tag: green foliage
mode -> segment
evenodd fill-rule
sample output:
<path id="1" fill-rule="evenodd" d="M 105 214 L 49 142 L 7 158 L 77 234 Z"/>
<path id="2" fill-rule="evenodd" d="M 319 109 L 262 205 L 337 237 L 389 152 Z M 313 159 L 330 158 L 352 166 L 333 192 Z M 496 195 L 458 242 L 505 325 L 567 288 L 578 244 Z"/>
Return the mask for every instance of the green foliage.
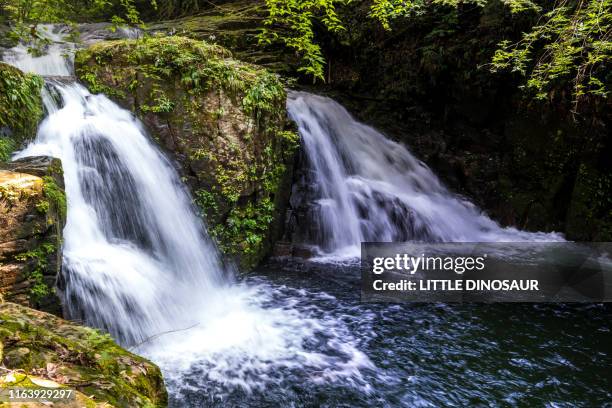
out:
<path id="1" fill-rule="evenodd" d="M 273 112 L 278 109 L 279 103 L 281 107 L 285 97 L 284 85 L 278 80 L 278 76 L 265 71 L 255 79 L 256 80 L 251 87 L 247 90 L 243 99 L 242 104 L 247 114 L 253 115 L 258 123 L 267 112 Z"/>
<path id="2" fill-rule="evenodd" d="M 276 41 L 280 41 L 290 48 L 294 49 L 301 57 L 303 62 L 299 70 L 317 79 L 324 80 L 323 69 L 325 61 L 319 45 L 315 43 L 314 38 L 313 26 L 315 21 L 320 22 L 331 32 L 338 32 L 345 30 L 336 11 L 336 6 L 346 4 L 351 0 L 265 0 L 269 14 L 265 22 L 259 37 L 261 44 L 269 44 Z M 279 36 L 276 31 L 270 30 L 273 25 L 281 25 L 287 29 L 288 35 Z"/>
<path id="3" fill-rule="evenodd" d="M 49 176 L 43 176 L 43 192 L 44 196 L 48 199 L 51 207 L 57 213 L 61 220 L 66 220 L 67 210 L 67 206 L 66 197 L 64 191 L 58 186 L 53 177 Z"/>
<path id="4" fill-rule="evenodd" d="M 399 17 L 409 16 L 412 13 L 418 14 L 423 12 L 425 5 L 424 0 L 411 1 L 399 0 L 373 0 L 371 8 L 370 16 L 378 20 L 386 30 L 391 30 L 391 21 Z"/>
<path id="5" fill-rule="evenodd" d="M 540 99 L 547 98 L 556 85 L 570 79 L 573 85 L 573 97 L 576 104 L 587 95 L 605 97 L 609 94 L 610 90 L 605 78 L 608 73 L 606 66 L 612 56 L 612 43 L 610 39 L 612 32 L 612 0 L 594 0 L 592 1 L 578 1 L 573 5 L 568 1 L 559 1 L 557 6 L 543 15 L 538 23 L 517 42 L 505 41 L 501 42 L 493 58 L 492 70 L 511 70 L 527 77 L 526 88 L 534 92 L 535 96 Z"/>
<path id="6" fill-rule="evenodd" d="M 216 200 L 215 194 L 210 191 L 202 189 L 200 189 L 194 192 L 195 198 L 195 202 L 198 207 L 202 209 L 206 213 L 216 216 L 218 215 L 219 208 Z"/>
<path id="7" fill-rule="evenodd" d="M 36 36 L 36 25 L 43 23 L 65 23 L 80 22 L 88 20 L 102 20 L 112 18 L 114 13 L 118 23 L 139 24 L 141 21 L 133 0 L 0 0 L 0 12 L 5 20 L 20 28 L 30 32 L 32 36 Z M 155 6 L 155 1 L 151 1 L 151 5 Z"/>
<path id="8" fill-rule="evenodd" d="M 15 40 L 22 41 L 29 44 L 31 53 L 38 53 L 49 41 L 40 31 L 38 25 L 45 23 L 58 23 L 70 25 L 75 25 L 79 22 L 90 21 L 112 21 L 115 27 L 128 24 L 133 25 L 140 25 L 142 22 L 135 4 L 135 0 L 0 0 L 0 22 L 10 23 L 11 29 L 10 36 Z M 150 6 L 156 7 L 156 0 L 150 0 Z"/>
<path id="9" fill-rule="evenodd" d="M 34 136 L 39 121 L 42 117 L 43 111 L 40 96 L 43 81 L 41 77 L 30 74 L 24 74 L 16 68 L 0 63 L 0 129 L 8 129 L 9 137 L 0 137 L 0 160 L 7 160 L 14 149 L 22 142 Z"/>
<path id="10" fill-rule="evenodd" d="M 612 0 L 558 0 L 548 5 L 546 10 L 533 0 L 500 0 L 512 13 L 529 12 L 539 15 L 538 21 L 517 43 L 510 40 L 502 41 L 492 60 L 492 71 L 508 70 L 515 71 L 526 77 L 526 88 L 533 91 L 537 98 L 545 98 L 552 93 L 553 89 L 569 81 L 573 82 L 573 95 L 576 103 L 586 95 L 606 97 L 610 91 L 605 76 L 607 72 L 604 65 L 609 61 L 612 54 L 611 36 Z M 313 28 L 315 22 L 324 26 L 333 34 L 344 30 L 343 22 L 336 8 L 349 2 L 344 0 L 265 0 L 269 13 L 260 36 L 260 41 L 264 43 L 278 41 L 295 50 L 302 59 L 301 71 L 311 75 L 316 79 L 324 79 L 323 73 L 325 61 L 320 48 L 316 43 Z M 370 0 L 370 16 L 380 22 L 384 30 L 392 30 L 392 23 L 398 19 L 427 13 L 440 6 L 452 8 L 467 4 L 484 7 L 490 0 Z M 270 30 L 271 26 L 279 26 L 285 29 L 283 34 Z"/>
<path id="11" fill-rule="evenodd" d="M 0 136 L 0 162 L 6 162 L 10 161 L 11 155 L 13 151 L 17 148 L 17 144 L 13 139 L 8 137 Z"/>
<path id="12" fill-rule="evenodd" d="M 267 197 L 256 203 L 250 203 L 243 207 L 235 207 L 230 213 L 225 223 L 216 225 L 210 230 L 211 235 L 219 244 L 224 252 L 231 254 L 240 253 L 243 258 L 243 263 L 247 262 L 252 258 L 261 254 L 263 246 L 269 232 L 269 227 L 274 219 L 275 204 Z"/>
<path id="13" fill-rule="evenodd" d="M 49 256 L 53 254 L 56 250 L 56 244 L 49 242 L 45 242 L 38 247 L 30 251 L 20 254 L 15 257 L 18 261 L 31 261 L 31 266 L 25 275 L 31 282 L 30 291 L 30 299 L 35 304 L 39 303 L 42 299 L 52 293 L 53 289 L 46 284 L 44 280 L 44 273 L 47 269 Z"/>

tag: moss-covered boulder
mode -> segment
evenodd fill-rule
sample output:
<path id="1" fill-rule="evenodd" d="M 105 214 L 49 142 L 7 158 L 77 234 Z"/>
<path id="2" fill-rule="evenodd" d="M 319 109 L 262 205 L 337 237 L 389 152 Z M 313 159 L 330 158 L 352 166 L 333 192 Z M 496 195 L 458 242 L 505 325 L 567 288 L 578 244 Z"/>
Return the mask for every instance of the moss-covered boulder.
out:
<path id="1" fill-rule="evenodd" d="M 286 94 L 283 85 L 277 76 L 259 67 L 234 60 L 228 50 L 205 42 L 179 37 L 164 37 L 139 40 L 124 40 L 99 43 L 76 54 L 76 74 L 94 92 L 104 92 L 140 117 L 162 147 L 171 153 L 180 164 L 184 179 L 191 188 L 196 202 L 206 215 L 210 233 L 225 253 L 237 257 L 243 268 L 252 267 L 267 254 L 280 228 L 289 191 L 291 165 L 295 148 L 299 140 L 295 131 L 289 128 L 285 107 Z"/>
<path id="2" fill-rule="evenodd" d="M 50 380 L 63 386 L 80 392 L 89 397 L 96 403 L 106 403 L 116 407 L 164 407 L 167 403 L 167 395 L 159 368 L 150 362 L 119 347 L 109 336 L 94 329 L 76 325 L 52 315 L 10 303 L 1 303 L 0 308 L 0 358 L 3 368 L 10 370 L 19 370 L 20 375 L 33 376 Z"/>
<path id="3" fill-rule="evenodd" d="M 55 284 L 61 269 L 61 257 L 62 231 L 66 216 L 66 202 L 63 186 L 63 174 L 60 160 L 44 157 L 24 159 L 0 166 L 0 296 L 7 300 L 60 315 L 62 311 L 60 300 L 55 293 Z"/>
<path id="4" fill-rule="evenodd" d="M 18 69 L 0 62 L 0 162 L 8 161 L 12 152 L 22 145 L 24 141 L 34 137 L 38 124 L 42 117 L 43 111 L 40 93 L 43 83 L 42 77 L 30 74 L 25 74 Z"/>

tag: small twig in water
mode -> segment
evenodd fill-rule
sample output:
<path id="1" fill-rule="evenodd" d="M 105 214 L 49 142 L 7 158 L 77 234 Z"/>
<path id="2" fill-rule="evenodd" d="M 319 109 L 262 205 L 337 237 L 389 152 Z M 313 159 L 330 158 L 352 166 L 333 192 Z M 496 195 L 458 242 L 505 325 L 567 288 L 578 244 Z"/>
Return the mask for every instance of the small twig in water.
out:
<path id="1" fill-rule="evenodd" d="M 189 330 L 199 325 L 201 323 L 196 323 L 191 326 L 184 328 L 172 330 L 167 331 L 156 334 L 147 338 L 141 342 L 129 348 L 133 349 L 137 348 L 146 343 L 161 336 L 172 333 Z"/>

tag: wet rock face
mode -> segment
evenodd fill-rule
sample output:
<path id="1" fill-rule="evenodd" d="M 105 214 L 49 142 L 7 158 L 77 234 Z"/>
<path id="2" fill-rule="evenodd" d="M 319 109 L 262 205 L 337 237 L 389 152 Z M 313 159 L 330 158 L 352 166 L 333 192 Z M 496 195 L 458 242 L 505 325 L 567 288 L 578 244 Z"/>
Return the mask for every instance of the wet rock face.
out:
<path id="1" fill-rule="evenodd" d="M 82 44 L 88 46 L 101 41 L 115 40 L 129 38 L 137 38 L 142 34 L 140 30 L 136 28 L 122 27 L 115 27 L 112 23 L 104 22 L 98 23 L 89 23 L 79 24 L 77 28 L 79 35 L 79 39 Z"/>
<path id="2" fill-rule="evenodd" d="M 150 38 L 145 41 L 118 41 L 102 42 L 78 53 L 75 61 L 77 74 L 93 92 L 103 92 L 137 115 L 160 146 L 175 160 L 183 180 L 190 188 L 196 204 L 205 216 L 209 233 L 216 241 L 222 251 L 236 259 L 244 269 L 251 268 L 268 254 L 283 225 L 284 208 L 288 199 L 293 157 L 299 138 L 286 117 L 284 86 L 277 76 L 262 68 L 235 60 L 226 49 L 200 41 L 175 36 L 159 38 Z"/>
<path id="3" fill-rule="evenodd" d="M 0 294 L 5 300 L 47 311 L 58 315 L 62 313 L 61 304 L 55 292 L 56 281 L 61 269 L 61 235 L 66 215 L 66 205 L 63 187 L 63 177 L 61 164 L 59 160 L 46 157 L 35 157 L 20 160 L 0 166 Z"/>
<path id="4" fill-rule="evenodd" d="M 0 377 L 0 387 L 14 386 L 15 380 L 21 380 L 26 384 L 35 385 L 45 381 L 75 390 L 82 394 L 77 399 L 92 399 L 89 403 L 75 406 L 105 406 L 128 407 L 165 407 L 167 403 L 167 395 L 160 370 L 152 363 L 121 348 L 107 335 L 90 328 L 79 326 L 49 314 L 11 303 L 1 303 L 0 308 L 0 362 L 6 369 Z"/>

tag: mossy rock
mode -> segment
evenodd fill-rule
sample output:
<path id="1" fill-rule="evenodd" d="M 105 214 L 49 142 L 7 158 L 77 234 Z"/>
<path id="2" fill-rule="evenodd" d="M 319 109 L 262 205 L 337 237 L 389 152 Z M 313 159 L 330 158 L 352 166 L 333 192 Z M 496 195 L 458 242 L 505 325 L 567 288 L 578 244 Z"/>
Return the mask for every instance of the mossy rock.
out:
<path id="1" fill-rule="evenodd" d="M 36 75 L 26 74 L 14 67 L 0 62 L 0 162 L 8 161 L 12 152 L 18 148 L 27 140 L 34 138 L 38 124 L 43 114 L 43 109 L 40 92 L 43 85 L 43 79 Z"/>
<path id="2" fill-rule="evenodd" d="M 278 236 L 289 192 L 292 162 L 299 138 L 286 117 L 286 92 L 279 77 L 260 67 L 235 60 L 227 49 L 201 41 L 175 36 L 136 40 L 123 40 L 98 43 L 76 54 L 76 74 L 94 92 L 103 92 L 134 112 L 146 124 L 154 139 L 180 163 L 182 176 L 192 190 L 196 203 L 206 216 L 210 234 L 226 254 L 236 257 L 241 266 L 246 269 L 253 267 L 270 251 L 272 241 Z"/>
<path id="3" fill-rule="evenodd" d="M 106 403 L 116 407 L 164 407 L 167 403 L 167 395 L 159 368 L 152 363 L 121 348 L 107 335 L 93 329 L 77 325 L 49 314 L 11 303 L 1 303 L 0 308 L 0 340 L 4 367 L 11 370 L 18 370 L 23 376 L 34 376 L 56 382 L 62 386 L 75 390 L 89 397 L 93 404 L 83 406 L 95 406 Z"/>

